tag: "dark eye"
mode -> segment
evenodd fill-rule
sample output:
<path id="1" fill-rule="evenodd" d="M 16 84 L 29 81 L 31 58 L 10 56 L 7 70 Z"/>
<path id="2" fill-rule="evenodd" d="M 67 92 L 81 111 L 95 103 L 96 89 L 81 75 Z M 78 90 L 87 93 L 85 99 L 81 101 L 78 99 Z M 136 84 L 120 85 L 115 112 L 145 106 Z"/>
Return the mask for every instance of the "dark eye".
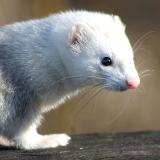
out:
<path id="1" fill-rule="evenodd" d="M 101 64 L 105 66 L 109 66 L 112 65 L 112 62 L 111 58 L 107 57 L 104 57 L 103 59 L 102 57 Z"/>

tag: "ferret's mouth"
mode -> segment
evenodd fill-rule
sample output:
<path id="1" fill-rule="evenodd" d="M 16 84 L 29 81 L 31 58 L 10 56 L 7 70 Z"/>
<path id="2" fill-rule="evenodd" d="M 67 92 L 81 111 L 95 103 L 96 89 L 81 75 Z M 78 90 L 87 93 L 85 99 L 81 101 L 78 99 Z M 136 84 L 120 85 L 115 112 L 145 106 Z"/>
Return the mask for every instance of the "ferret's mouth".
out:
<path id="1" fill-rule="evenodd" d="M 128 90 L 127 86 L 123 85 L 121 86 L 120 84 L 119 86 L 117 85 L 114 86 L 110 86 L 105 88 L 111 91 L 116 91 L 119 92 L 117 91 L 122 92 Z"/>
<path id="2" fill-rule="evenodd" d="M 125 87 L 121 87 L 121 86 L 117 88 L 112 88 L 109 90 L 116 91 L 123 92 L 127 90 L 129 90 Z"/>

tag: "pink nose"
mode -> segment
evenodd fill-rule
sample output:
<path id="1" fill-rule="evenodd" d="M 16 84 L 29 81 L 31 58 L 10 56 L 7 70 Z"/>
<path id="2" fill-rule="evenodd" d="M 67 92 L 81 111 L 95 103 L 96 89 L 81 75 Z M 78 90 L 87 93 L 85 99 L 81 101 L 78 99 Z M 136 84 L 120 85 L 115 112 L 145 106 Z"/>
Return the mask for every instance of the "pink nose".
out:
<path id="1" fill-rule="evenodd" d="M 136 80 L 138 81 L 126 81 L 126 82 L 128 89 L 135 89 L 139 86 L 140 82 L 141 81 Z"/>

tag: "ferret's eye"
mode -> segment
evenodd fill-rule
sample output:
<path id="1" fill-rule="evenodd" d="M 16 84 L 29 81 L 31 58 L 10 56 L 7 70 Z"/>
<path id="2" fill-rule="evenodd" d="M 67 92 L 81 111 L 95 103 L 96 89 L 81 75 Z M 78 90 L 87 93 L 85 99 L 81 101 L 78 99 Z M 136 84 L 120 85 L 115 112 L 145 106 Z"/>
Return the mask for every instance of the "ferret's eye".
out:
<path id="1" fill-rule="evenodd" d="M 102 57 L 101 64 L 105 66 L 109 66 L 112 65 L 112 62 L 111 58 L 107 57 L 104 57 L 103 59 Z"/>

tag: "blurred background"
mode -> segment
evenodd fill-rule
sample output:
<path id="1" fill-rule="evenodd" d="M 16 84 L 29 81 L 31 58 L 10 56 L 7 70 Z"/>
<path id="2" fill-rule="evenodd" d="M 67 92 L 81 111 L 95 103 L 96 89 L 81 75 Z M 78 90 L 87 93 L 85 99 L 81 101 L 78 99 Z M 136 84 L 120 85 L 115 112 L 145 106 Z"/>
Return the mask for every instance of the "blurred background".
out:
<path id="1" fill-rule="evenodd" d="M 133 0 L 135 1 L 122 0 L 67 0 L 0 0 L 0 25 L 26 20 L 33 18 L 38 18 L 46 16 L 53 13 L 70 9 L 83 9 L 101 11 L 108 13 L 118 14 L 126 25 L 126 30 L 132 44 L 132 45 L 136 43 L 135 56 L 136 65 L 140 73 L 147 71 L 144 77 L 142 76 L 140 89 L 129 91 L 122 93 L 103 91 L 94 97 L 96 91 L 91 90 L 69 101 L 64 105 L 53 111 L 45 115 L 45 119 L 39 131 L 43 133 L 60 132 L 64 132 L 76 134 L 83 133 L 103 132 L 122 131 L 159 130 L 160 128 L 160 61 L 160 0 Z"/>

